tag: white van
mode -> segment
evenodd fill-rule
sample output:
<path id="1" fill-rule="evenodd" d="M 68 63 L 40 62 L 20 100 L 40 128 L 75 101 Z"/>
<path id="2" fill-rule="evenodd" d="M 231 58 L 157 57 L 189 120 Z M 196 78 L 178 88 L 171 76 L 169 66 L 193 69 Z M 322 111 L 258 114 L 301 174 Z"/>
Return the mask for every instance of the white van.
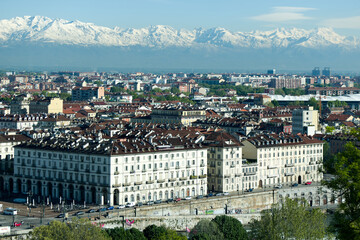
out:
<path id="1" fill-rule="evenodd" d="M 135 206 L 135 203 L 133 202 L 128 202 L 125 206 L 127 207 L 125 208 L 130 208 Z"/>
<path id="2" fill-rule="evenodd" d="M 4 211 L 4 215 L 17 215 L 17 210 L 13 208 L 6 208 Z"/>

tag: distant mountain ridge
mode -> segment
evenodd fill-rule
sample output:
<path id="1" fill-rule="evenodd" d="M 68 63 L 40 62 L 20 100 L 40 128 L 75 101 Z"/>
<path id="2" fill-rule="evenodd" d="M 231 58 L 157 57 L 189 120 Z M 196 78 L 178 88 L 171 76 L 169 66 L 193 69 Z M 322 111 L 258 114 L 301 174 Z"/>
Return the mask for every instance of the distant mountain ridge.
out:
<path id="1" fill-rule="evenodd" d="M 22 43 L 47 43 L 63 45 L 85 46 L 132 47 L 137 46 L 155 48 L 178 47 L 219 47 L 260 49 L 265 48 L 322 48 L 333 47 L 345 49 L 358 49 L 360 45 L 358 38 L 341 36 L 329 28 L 320 28 L 308 30 L 294 28 L 290 29 L 277 29 L 270 31 L 236 32 L 232 32 L 223 28 L 218 28 L 186 30 L 186 29 L 177 30 L 171 27 L 160 25 L 137 29 L 132 28 L 124 29 L 117 27 L 113 29 L 96 25 L 92 23 L 86 23 L 78 21 L 70 21 L 62 19 L 51 19 L 47 17 L 39 16 L 27 16 L 8 19 L 0 20 L 0 46 L 7 46 Z"/>

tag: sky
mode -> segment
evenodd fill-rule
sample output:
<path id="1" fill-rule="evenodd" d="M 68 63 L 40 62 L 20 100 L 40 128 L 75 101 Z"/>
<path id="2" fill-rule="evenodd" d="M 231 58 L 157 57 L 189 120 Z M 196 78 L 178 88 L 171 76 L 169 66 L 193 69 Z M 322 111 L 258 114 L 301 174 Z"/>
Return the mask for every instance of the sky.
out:
<path id="1" fill-rule="evenodd" d="M 59 1 L 51 0 L 1 0 L 0 19 L 9 19 L 14 17 L 33 16 L 38 15 L 53 18 L 60 18 L 68 20 L 78 20 L 112 28 L 116 26 L 123 28 L 139 28 L 154 25 L 167 25 L 179 29 L 183 28 L 187 29 L 221 27 L 234 31 L 246 32 L 256 30 L 264 31 L 282 27 L 287 28 L 298 28 L 311 29 L 317 27 L 330 27 L 340 34 L 351 36 L 360 36 L 360 0 L 253 0 L 249 1 L 243 0 L 117 0 L 63 0 Z"/>

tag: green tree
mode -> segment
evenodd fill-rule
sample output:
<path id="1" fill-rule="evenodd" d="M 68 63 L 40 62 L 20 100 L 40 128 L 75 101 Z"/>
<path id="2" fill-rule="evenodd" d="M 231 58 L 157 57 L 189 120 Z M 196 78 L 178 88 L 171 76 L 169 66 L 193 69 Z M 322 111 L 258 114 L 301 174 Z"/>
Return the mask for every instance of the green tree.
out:
<path id="1" fill-rule="evenodd" d="M 91 224 L 91 222 L 83 219 L 78 219 L 74 218 L 70 223 L 65 223 L 58 221 L 54 221 L 49 224 L 51 225 L 46 225 L 35 228 L 30 234 L 29 232 L 28 239 L 33 240 L 69 240 L 67 239 L 76 240 L 91 240 L 95 239 L 100 240 L 110 239 L 106 232 L 104 231 L 98 226 Z"/>
<path id="2" fill-rule="evenodd" d="M 98 87 L 102 85 L 102 82 L 99 80 L 95 81 L 94 84 L 96 84 Z"/>
<path id="3" fill-rule="evenodd" d="M 216 223 L 219 229 L 223 234 L 224 235 L 224 239 L 229 240 L 237 240 L 248 239 L 247 233 L 245 229 L 243 227 L 240 221 L 239 221 L 235 218 L 229 216 L 223 215 L 222 216 L 218 216 L 213 219 L 212 222 Z"/>
<path id="4" fill-rule="evenodd" d="M 278 101 L 276 99 L 272 100 L 272 102 L 273 106 L 278 107 L 280 105 Z"/>
<path id="5" fill-rule="evenodd" d="M 143 231 L 144 236 L 149 240 L 185 240 L 188 239 L 184 236 L 178 235 L 176 231 L 169 229 L 163 226 L 149 225 L 151 226 L 146 227 Z"/>
<path id="6" fill-rule="evenodd" d="M 319 102 L 313 97 L 312 96 L 309 100 L 309 105 L 314 107 L 314 109 L 318 110 L 319 108 Z"/>
<path id="7" fill-rule="evenodd" d="M 352 142 L 345 144 L 345 150 L 342 152 L 337 154 L 334 161 L 333 168 L 334 179 L 328 181 L 324 181 L 324 184 L 334 191 L 338 195 L 335 197 L 340 197 L 344 200 L 339 206 L 339 210 L 336 212 L 331 229 L 334 232 L 338 239 L 347 239 L 360 240 L 360 151 Z"/>
<path id="8" fill-rule="evenodd" d="M 178 88 L 174 87 L 172 87 L 170 91 L 171 93 L 176 94 L 180 94 L 180 90 Z"/>
<path id="9" fill-rule="evenodd" d="M 222 233 L 219 229 L 218 225 L 214 222 L 207 220 L 202 220 L 198 222 L 191 231 L 189 235 L 189 236 L 191 240 L 196 239 L 219 240 L 224 239 L 224 237 Z"/>
<path id="10" fill-rule="evenodd" d="M 253 220 L 250 224 L 251 230 L 249 234 L 250 239 L 272 240 L 289 239 L 294 239 L 298 240 L 307 239 L 324 239 L 326 231 L 325 217 L 319 208 L 311 210 L 307 209 L 306 201 L 286 198 L 283 202 L 273 205 L 271 209 L 263 212 L 260 220 Z"/>
<path id="11" fill-rule="evenodd" d="M 124 230 L 126 229 L 118 227 L 116 228 L 110 229 L 106 229 L 107 234 L 111 237 L 111 239 L 115 240 L 119 239 L 124 240 L 146 240 L 146 238 L 142 232 L 135 228 L 131 228 L 128 230 Z"/>
<path id="12" fill-rule="evenodd" d="M 65 101 L 70 101 L 71 99 L 71 94 L 67 93 L 60 93 L 60 98 L 64 100 Z"/>

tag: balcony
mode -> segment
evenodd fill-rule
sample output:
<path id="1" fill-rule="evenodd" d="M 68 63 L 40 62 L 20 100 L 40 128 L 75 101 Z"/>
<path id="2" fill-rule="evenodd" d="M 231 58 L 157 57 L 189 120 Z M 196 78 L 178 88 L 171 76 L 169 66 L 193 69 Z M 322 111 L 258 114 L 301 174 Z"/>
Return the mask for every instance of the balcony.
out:
<path id="1" fill-rule="evenodd" d="M 169 167 L 167 166 L 165 166 L 164 170 L 169 170 Z"/>
<path id="2" fill-rule="evenodd" d="M 187 177 L 180 177 L 179 179 L 183 181 L 183 180 L 187 180 Z"/>
<path id="3" fill-rule="evenodd" d="M 142 181 L 138 181 L 133 183 L 135 184 L 133 185 L 141 185 L 142 183 Z"/>
<path id="4" fill-rule="evenodd" d="M 150 180 L 146 181 L 146 184 L 153 184 L 155 182 L 153 180 Z"/>
<path id="5" fill-rule="evenodd" d="M 230 178 L 230 175 L 224 175 L 224 178 Z"/>
<path id="6" fill-rule="evenodd" d="M 155 172 L 159 170 L 156 168 L 153 169 L 154 173 Z"/>
<path id="7" fill-rule="evenodd" d="M 167 181 L 172 182 L 176 181 L 176 178 L 171 178 Z"/>
<path id="8" fill-rule="evenodd" d="M 131 170 L 130 173 L 130 174 L 134 174 L 135 172 L 135 170 Z"/>
<path id="9" fill-rule="evenodd" d="M 157 180 L 157 183 L 164 183 L 166 181 L 164 179 L 161 179 Z"/>
<path id="10" fill-rule="evenodd" d="M 180 166 L 177 166 L 174 168 L 179 169 L 180 169 Z"/>
<path id="11" fill-rule="evenodd" d="M 203 175 L 199 175 L 199 177 L 200 179 L 205 178 L 208 176 L 205 174 Z"/>
<path id="12" fill-rule="evenodd" d="M 130 183 L 123 183 L 123 186 L 130 186 Z"/>
<path id="13" fill-rule="evenodd" d="M 285 176 L 293 176 L 295 174 L 291 172 L 287 172 L 289 173 L 285 173 Z"/>
<path id="14" fill-rule="evenodd" d="M 186 165 L 186 168 L 191 168 L 191 166 L 190 165 Z"/>
<path id="15" fill-rule="evenodd" d="M 310 171 L 306 171 L 305 174 L 310 174 Z"/>
<path id="16" fill-rule="evenodd" d="M 142 172 L 146 172 L 146 169 L 142 169 Z"/>
<path id="17" fill-rule="evenodd" d="M 269 165 L 268 164 L 267 169 L 276 169 L 277 167 L 278 166 Z"/>
<path id="18" fill-rule="evenodd" d="M 190 175 L 190 179 L 197 179 L 199 177 L 197 176 L 192 175 L 191 177 Z"/>
<path id="19" fill-rule="evenodd" d="M 119 173 L 120 172 L 116 171 L 115 170 L 114 175 L 119 175 Z"/>
<path id="20" fill-rule="evenodd" d="M 279 176 L 277 175 L 267 175 L 267 178 L 277 178 Z"/>
<path id="21" fill-rule="evenodd" d="M 121 184 L 113 184 L 112 187 L 121 187 Z"/>
<path id="22" fill-rule="evenodd" d="M 205 167 L 205 164 L 201 163 L 203 164 L 200 164 L 200 167 Z"/>
<path id="23" fill-rule="evenodd" d="M 243 175 L 241 173 L 237 173 L 236 172 L 235 177 L 241 177 Z"/>
<path id="24" fill-rule="evenodd" d="M 289 163 L 285 164 L 285 167 L 294 167 L 294 164 L 292 163 Z"/>
<path id="25" fill-rule="evenodd" d="M 310 160 L 309 165 L 314 165 L 315 163 L 315 161 L 311 161 Z"/>
<path id="26" fill-rule="evenodd" d="M 230 165 L 230 168 L 235 168 L 235 165 Z"/>

